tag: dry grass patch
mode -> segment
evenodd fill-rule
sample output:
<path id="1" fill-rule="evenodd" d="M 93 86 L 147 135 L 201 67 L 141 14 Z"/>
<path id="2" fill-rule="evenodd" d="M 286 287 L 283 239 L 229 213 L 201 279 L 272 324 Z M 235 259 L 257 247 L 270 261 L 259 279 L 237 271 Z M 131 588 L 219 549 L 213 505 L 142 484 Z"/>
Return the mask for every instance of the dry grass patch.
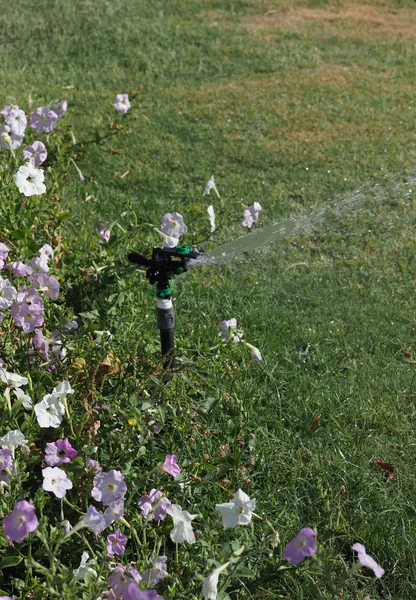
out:
<path id="1" fill-rule="evenodd" d="M 416 33 L 416 10 L 408 8 L 394 9 L 383 6 L 366 4 L 350 3 L 342 5 L 322 8 L 312 8 L 294 5 L 290 6 L 286 3 L 278 2 L 276 8 L 271 8 L 261 14 L 253 15 L 243 21 L 242 26 L 249 31 L 256 32 L 275 30 L 297 31 L 311 24 L 321 25 L 326 33 L 343 37 L 364 37 L 385 35 L 399 37 L 414 37 Z"/>
<path id="2" fill-rule="evenodd" d="M 310 26 L 320 25 L 327 35 L 358 38 L 380 36 L 388 36 L 402 38 L 412 38 L 416 36 L 416 9 L 394 7 L 385 2 L 368 4 L 358 3 L 348 3 L 322 7 L 309 7 L 300 2 L 283 0 L 277 0 L 273 2 L 263 2 L 253 1 L 251 14 L 240 19 L 237 15 L 231 18 L 228 12 L 216 10 L 203 10 L 198 15 L 215 27 L 230 29 L 242 28 L 253 33 L 268 37 L 274 31 L 301 31 Z"/>

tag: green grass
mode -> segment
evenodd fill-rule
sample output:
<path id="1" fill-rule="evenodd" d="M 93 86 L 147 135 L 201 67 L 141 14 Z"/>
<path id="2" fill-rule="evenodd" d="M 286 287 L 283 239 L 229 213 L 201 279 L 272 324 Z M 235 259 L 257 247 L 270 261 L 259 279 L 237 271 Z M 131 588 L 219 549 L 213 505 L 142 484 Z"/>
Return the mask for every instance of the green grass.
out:
<path id="1" fill-rule="evenodd" d="M 251 27 L 270 10 L 285 15 L 285 2 L 223 1 L 45 1 L 36 9 L 30 0 L 6 3 L 1 12 L 1 105 L 14 101 L 27 110 L 29 93 L 34 108 L 66 97 L 76 138 L 107 128 L 113 115 L 112 103 L 117 93 L 136 94 L 131 118 L 122 135 L 83 147 L 78 159 L 87 181 L 78 185 L 75 171 L 62 205 L 74 213 L 64 229 L 78 266 L 90 267 L 83 259 L 98 219 L 110 221 L 132 207 L 140 220 L 136 232 L 126 217 L 119 222 L 130 231 L 129 248 L 145 251 L 158 241 L 142 223 L 159 224 L 162 214 L 176 209 L 183 214 L 190 230 L 189 240 L 209 248 L 240 235 L 241 204 L 262 203 L 261 224 L 271 223 L 337 197 L 345 197 L 360 185 L 381 182 L 388 172 L 396 183 L 404 182 L 414 163 L 415 105 L 413 83 L 415 78 L 414 39 L 392 25 L 402 11 L 416 18 L 413 2 L 370 3 L 384 18 L 386 30 L 359 20 L 348 28 L 320 17 L 319 10 L 342 9 L 342 3 L 313 2 L 293 4 L 291 9 L 302 18 L 279 25 L 271 18 L 262 26 Z M 157 357 L 157 337 L 149 288 L 141 276 L 135 276 L 122 266 L 127 240 L 113 230 L 120 277 L 73 291 L 70 299 L 79 311 L 99 310 L 96 327 L 113 331 L 113 349 L 130 375 L 132 355 L 137 357 L 140 385 L 147 383 L 154 403 L 168 404 L 165 416 L 183 421 L 183 429 L 171 431 L 182 461 L 201 480 L 194 490 L 195 502 L 224 502 L 224 490 L 242 488 L 257 499 L 260 512 L 275 521 L 285 543 L 303 526 L 317 527 L 320 542 L 336 548 L 344 561 L 352 563 L 351 543 L 360 540 L 387 570 L 381 581 L 362 575 L 348 585 L 342 599 L 413 599 L 416 591 L 415 384 L 415 345 L 415 193 L 403 184 L 402 191 L 381 204 L 370 204 L 358 215 L 321 225 L 308 237 L 286 240 L 240 263 L 194 271 L 175 284 L 178 351 L 192 366 L 166 388 L 148 381 L 149 362 Z M 277 576 L 266 560 L 263 582 L 231 594 L 232 598 L 313 598 L 308 575 Z M 239 347 L 217 353 L 216 321 L 236 316 L 248 340 L 260 348 L 265 361 L 255 365 Z M 216 235 L 201 227 L 208 201 L 202 197 L 203 186 L 213 173 L 227 210 Z M 377 457 L 394 464 L 397 473 L 392 481 L 374 464 Z M 300 12 L 304 7 L 318 11 L 312 20 Z M 221 458 L 220 444 L 230 446 Z M 219 219 L 222 209 L 214 198 Z"/>

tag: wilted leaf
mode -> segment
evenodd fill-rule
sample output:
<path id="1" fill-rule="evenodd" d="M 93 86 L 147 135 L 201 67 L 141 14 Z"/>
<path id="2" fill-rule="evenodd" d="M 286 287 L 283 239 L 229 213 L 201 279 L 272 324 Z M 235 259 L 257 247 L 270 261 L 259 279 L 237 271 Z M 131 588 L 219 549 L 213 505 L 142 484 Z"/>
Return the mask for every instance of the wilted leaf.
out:
<path id="1" fill-rule="evenodd" d="M 110 352 L 106 357 L 100 364 L 99 369 L 102 374 L 108 375 L 112 375 L 119 374 L 121 370 L 121 362 L 119 358 L 115 356 Z"/>
<path id="2" fill-rule="evenodd" d="M 383 460 L 378 458 L 375 459 L 375 464 L 384 471 L 390 472 L 389 479 L 394 479 L 395 469 L 394 465 Z"/>

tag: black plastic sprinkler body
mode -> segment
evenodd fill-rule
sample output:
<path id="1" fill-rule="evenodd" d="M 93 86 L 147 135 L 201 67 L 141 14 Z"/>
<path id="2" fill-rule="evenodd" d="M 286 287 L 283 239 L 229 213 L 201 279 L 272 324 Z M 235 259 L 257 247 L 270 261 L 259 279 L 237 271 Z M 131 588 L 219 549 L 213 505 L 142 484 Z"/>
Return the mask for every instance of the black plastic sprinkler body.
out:
<path id="1" fill-rule="evenodd" d="M 168 248 L 156 246 L 153 250 L 151 259 L 145 257 L 137 252 L 131 252 L 128 256 L 128 260 L 133 263 L 146 268 L 146 276 L 151 284 L 156 284 L 156 294 L 157 304 L 156 311 L 158 328 L 160 332 L 161 350 L 163 361 L 163 365 L 165 369 L 176 367 L 174 337 L 175 317 L 172 299 L 172 290 L 170 284 L 170 280 L 173 276 L 181 274 L 187 270 L 189 260 L 197 258 L 201 254 L 192 250 L 191 246 L 180 245 L 172 248 Z"/>

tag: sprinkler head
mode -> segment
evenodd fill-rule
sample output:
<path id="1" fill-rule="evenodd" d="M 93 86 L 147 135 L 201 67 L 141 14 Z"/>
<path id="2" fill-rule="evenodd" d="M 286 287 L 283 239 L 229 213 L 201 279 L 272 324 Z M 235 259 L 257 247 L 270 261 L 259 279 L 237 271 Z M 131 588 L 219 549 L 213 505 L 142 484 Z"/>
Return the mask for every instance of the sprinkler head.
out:
<path id="1" fill-rule="evenodd" d="M 135 264 L 146 268 L 146 276 L 151 284 L 157 284 L 157 289 L 156 295 L 160 298 L 170 298 L 172 293 L 169 280 L 172 276 L 177 275 L 187 271 L 188 263 L 190 259 L 194 259 L 201 255 L 199 252 L 193 251 L 191 246 L 179 245 L 173 248 L 154 246 L 151 259 L 145 257 L 139 253 L 134 251 L 128 255 L 128 260 Z"/>

